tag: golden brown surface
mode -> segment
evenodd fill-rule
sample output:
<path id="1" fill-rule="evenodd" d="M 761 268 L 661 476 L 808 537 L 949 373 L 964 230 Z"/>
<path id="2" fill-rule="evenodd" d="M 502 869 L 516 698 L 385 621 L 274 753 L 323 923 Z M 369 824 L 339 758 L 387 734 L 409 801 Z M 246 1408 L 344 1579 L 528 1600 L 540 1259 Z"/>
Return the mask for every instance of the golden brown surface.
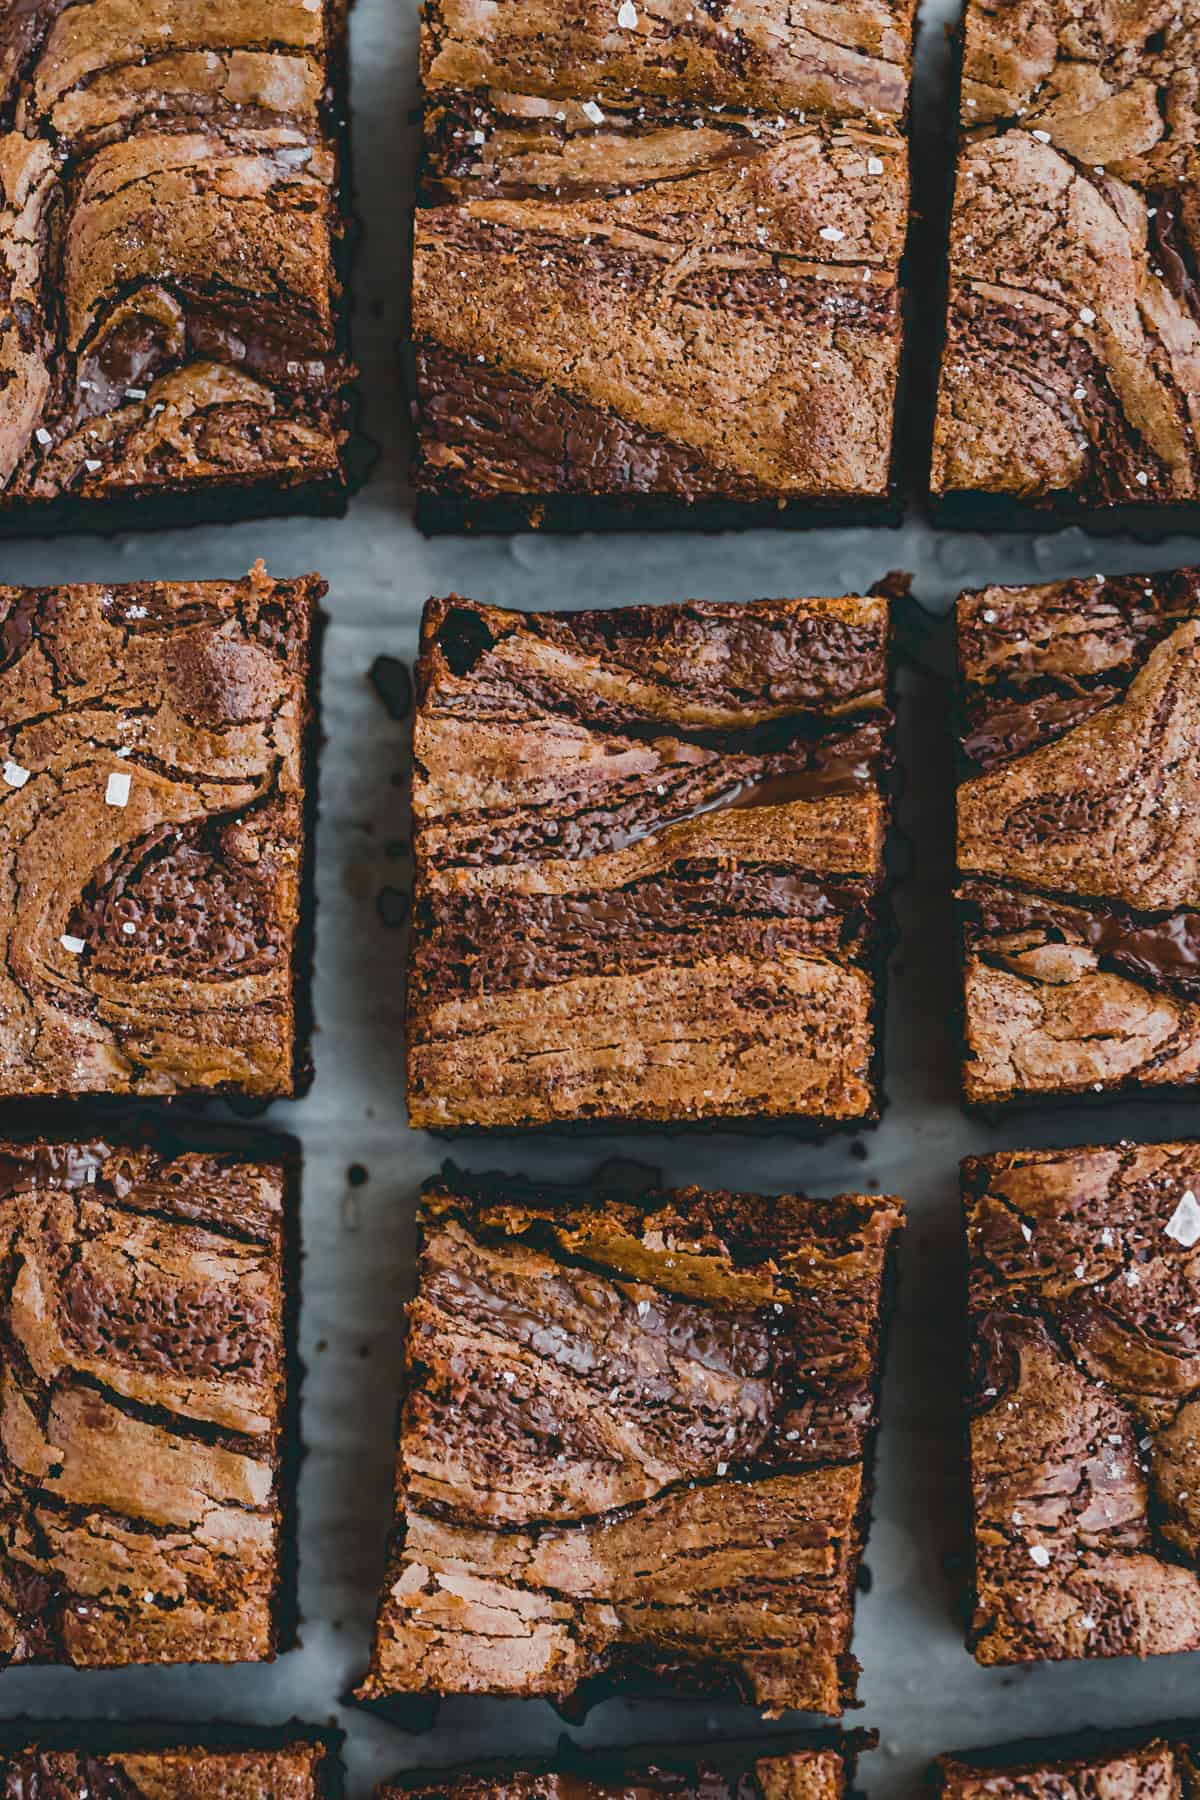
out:
<path id="1" fill-rule="evenodd" d="M 769 3 L 727 9 L 720 18 L 676 0 L 648 9 L 511 4 L 482 9 L 455 1 L 425 9 L 422 34 L 426 150 L 415 240 L 413 310 L 423 489 L 477 500 L 502 496 L 668 496 L 678 501 L 883 498 L 887 494 L 901 326 L 897 281 L 907 224 L 906 117 L 913 15 L 909 5 L 794 9 Z"/>
<path id="2" fill-rule="evenodd" d="M 117 0 L 89 0 L 64 8 L 52 0 L 30 0 L 0 18 L 0 289 L 9 300 L 0 324 L 0 504 L 154 494 L 212 486 L 341 480 L 342 388 L 348 372 L 340 341 L 335 244 L 340 230 L 329 78 L 341 28 L 337 0 L 154 0 L 138 8 Z"/>
<path id="3" fill-rule="evenodd" d="M 849 1655 L 854 1582 L 868 1505 L 863 1466 L 876 1417 L 882 1284 L 889 1248 L 904 1216 L 899 1201 L 851 1196 L 828 1202 L 678 1191 L 618 1201 L 459 1178 L 425 1192 L 417 1298 L 410 1310 L 394 1536 L 364 1699 L 427 1691 L 567 1696 L 588 1679 L 637 1670 L 715 1691 L 732 1686 L 771 1717 L 793 1707 L 836 1715 L 852 1695 L 856 1667 Z"/>
<path id="4" fill-rule="evenodd" d="M 1200 1331 L 1200 1152 L 1194 1144 L 1006 1153 L 968 1160 L 962 1165 L 969 1255 L 973 1406 L 971 1452 L 975 1545 L 975 1597 L 971 1641 L 978 1660 L 991 1664 L 1067 1658 L 1157 1654 L 1200 1648 Z"/>
<path id="5" fill-rule="evenodd" d="M 963 744 L 972 768 L 958 790 L 958 858 L 965 938 L 966 1093 L 973 1102 L 992 1102 L 1018 1095 L 1193 1084 L 1200 1074 L 1200 575 L 1186 569 L 1175 574 L 1068 582 L 1030 589 L 990 589 L 958 600 Z"/>
<path id="6" fill-rule="evenodd" d="M 523 615 L 452 598 L 426 608 L 414 748 L 414 845 L 417 868 L 408 1032 L 409 1123 L 426 1128 L 536 1124 L 571 1118 L 689 1119 L 773 1115 L 844 1121 L 875 1114 L 876 894 L 884 868 L 888 603 L 880 597 L 630 609 L 605 613 Z"/>
<path id="7" fill-rule="evenodd" d="M 942 369 L 932 476 L 934 492 L 966 491 L 1036 500 L 1065 495 L 1087 507 L 1196 501 L 1200 496 L 1200 299 L 1194 278 L 1200 234 L 1200 187 L 1195 72 L 1200 23 L 1192 6 L 1036 4 L 1032 0 L 972 1 L 966 12 L 961 146 L 951 239 L 948 335 Z"/>
<path id="8" fill-rule="evenodd" d="M 119 1150 L 103 1143 L 47 1146 L 0 1144 L 0 1226 L 5 1244 L 0 1383 L 0 1652 L 6 1662 L 52 1662 L 97 1667 L 147 1663 L 270 1661 L 277 1646 L 282 1553 L 280 1472 L 285 1396 L 283 1257 L 285 1193 L 282 1167 L 209 1156 Z"/>
<path id="9" fill-rule="evenodd" d="M 273 583 L 260 566 L 242 582 L 0 591 L 0 1095 L 214 1091 L 291 1095 L 306 1078 L 306 1046 L 297 1044 L 300 903 L 305 837 L 304 795 L 310 644 L 320 579 Z"/>

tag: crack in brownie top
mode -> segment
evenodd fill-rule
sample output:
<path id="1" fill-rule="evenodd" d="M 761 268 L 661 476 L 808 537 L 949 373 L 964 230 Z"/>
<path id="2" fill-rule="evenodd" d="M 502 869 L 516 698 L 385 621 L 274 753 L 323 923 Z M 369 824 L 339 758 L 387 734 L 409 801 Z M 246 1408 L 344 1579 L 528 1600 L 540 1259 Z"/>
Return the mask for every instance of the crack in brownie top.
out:
<path id="1" fill-rule="evenodd" d="M 1196 501 L 1200 496 L 1200 302 L 1195 278 L 1200 240 L 1200 156 L 1194 71 L 1200 48 L 1200 18 L 1193 4 L 1163 0 L 1139 9 L 1009 0 L 998 6 L 971 0 L 965 18 L 961 144 L 952 230 L 950 293 L 933 466 L 935 492 L 966 491 L 1041 499 L 1065 496 L 1087 507 Z"/>
<path id="2" fill-rule="evenodd" d="M 960 739 L 965 775 L 958 791 L 958 861 L 966 943 L 967 1092 L 973 1100 L 999 1100 L 1023 1093 L 1084 1091 L 1129 1085 L 1184 1085 L 1200 1075 L 1200 574 L 1184 569 L 1170 574 L 1073 580 L 1036 588 L 991 588 L 959 598 Z"/>
<path id="3" fill-rule="evenodd" d="M 291 1093 L 297 1083 L 295 995 L 304 828 L 304 742 L 309 720 L 307 679 L 314 608 L 325 587 L 316 577 L 273 583 L 259 567 L 241 583 L 0 591 L 0 1094 L 214 1090 Z"/>
<path id="4" fill-rule="evenodd" d="M 415 1124 L 508 1123 L 574 1116 L 693 1117 L 790 1112 L 846 1118 L 871 1113 L 872 1012 L 891 719 L 887 698 L 888 601 L 881 597 L 545 614 L 507 612 L 455 598 L 430 602 L 424 621 L 414 745 L 415 900 L 409 1043 L 410 1110 Z M 612 1033 L 644 1045 L 645 1065 L 633 1078 L 611 1055 Z"/>
<path id="5" fill-rule="evenodd" d="M 275 1651 L 281 1551 L 278 1472 L 284 1408 L 283 1169 L 210 1154 L 164 1155 L 97 1142 L 70 1145 L 0 1144 L 0 1389 L 0 1657 L 7 1662 L 63 1662 L 81 1666 L 269 1659 Z"/>
<path id="6" fill-rule="evenodd" d="M 424 154 L 415 241 L 413 313 L 422 488 L 467 499 L 539 495 L 664 495 L 681 502 L 887 495 L 901 325 L 898 271 L 908 222 L 907 115 L 913 21 L 912 5 L 709 7 L 659 0 L 651 7 L 502 2 L 487 12 L 449 0 L 423 13 Z"/>
<path id="7" fill-rule="evenodd" d="M 32 1 L 6 10 L 0 36 L 0 505 L 259 482 L 340 481 L 344 381 L 348 375 L 337 314 L 337 159 L 329 73 L 341 30 L 336 0 L 153 0 L 135 9 L 116 0 Z"/>
<path id="8" fill-rule="evenodd" d="M 971 1453 L 976 1565 L 972 1645 L 984 1663 L 1167 1652 L 1200 1648 L 1200 1224 L 1200 1147 L 1175 1144 L 1014 1153 L 967 1159 L 962 1169 L 969 1256 L 972 1375 Z"/>
<path id="9" fill-rule="evenodd" d="M 831 1202 L 685 1191 L 593 1198 L 452 1171 L 424 1192 L 417 1296 L 410 1309 L 397 1481 L 397 1527 L 365 1698 L 421 1689 L 568 1695 L 586 1679 L 640 1669 L 713 1692 L 731 1686 L 771 1714 L 791 1706 L 837 1714 L 853 1687 L 848 1638 L 866 1502 L 864 1466 L 876 1419 L 882 1286 L 889 1250 L 903 1219 L 899 1201 L 850 1195 Z"/>

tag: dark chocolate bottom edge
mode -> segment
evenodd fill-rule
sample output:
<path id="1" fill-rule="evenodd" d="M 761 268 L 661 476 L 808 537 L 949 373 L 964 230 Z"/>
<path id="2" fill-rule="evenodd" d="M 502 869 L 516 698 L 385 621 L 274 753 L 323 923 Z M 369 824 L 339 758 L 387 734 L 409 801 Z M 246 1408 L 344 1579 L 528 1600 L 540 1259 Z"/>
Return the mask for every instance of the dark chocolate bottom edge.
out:
<path id="1" fill-rule="evenodd" d="M 837 1727 L 808 1730 L 784 1730 L 763 1735 L 698 1742 L 688 1740 L 666 1743 L 657 1738 L 623 1747 L 584 1748 L 564 1734 L 554 1754 L 517 1759 L 511 1755 L 486 1758 L 445 1769 L 414 1768 L 402 1771 L 388 1781 L 388 1787 L 410 1790 L 431 1787 L 450 1791 L 459 1781 L 488 1779 L 500 1784 L 517 1774 L 533 1775 L 575 1773 L 589 1781 L 626 1788 L 644 1770 L 686 1774 L 705 1764 L 731 1779 L 761 1759 L 809 1751 L 832 1751 L 843 1757 L 848 1787 L 854 1778 L 858 1757 L 878 1747 L 878 1732 L 860 1727 L 846 1732 Z"/>
<path id="2" fill-rule="evenodd" d="M 193 491 L 89 501 L 66 499 L 0 510 L 0 541 L 35 540 L 88 533 L 103 536 L 295 516 L 342 517 L 351 496 L 366 478 L 367 466 L 345 481 L 333 478 L 287 486 L 266 482 L 245 486 L 215 486 Z"/>
<path id="3" fill-rule="evenodd" d="M 271 1726 L 225 1721 L 210 1722 L 190 1720 L 180 1723 L 157 1720 L 128 1720 L 69 1718 L 48 1720 L 23 1714 L 0 1721 L 0 1757 L 32 1744 L 43 1750 L 79 1751 L 99 1755 L 186 1749 L 237 1751 L 273 1751 L 298 1743 L 323 1747 L 327 1753 L 325 1762 L 336 1765 L 345 1734 L 339 1728 L 314 1725 L 296 1718 Z M 330 1796 L 340 1792 L 340 1770 L 337 1785 L 325 1789 Z"/>
<path id="4" fill-rule="evenodd" d="M 885 1103 L 883 1093 L 876 1093 L 877 1104 L 873 1113 L 845 1119 L 814 1118 L 801 1115 L 784 1115 L 766 1118 L 752 1115 L 678 1120 L 632 1119 L 617 1116 L 580 1119 L 566 1118 L 534 1123 L 516 1123 L 505 1126 L 482 1126 L 459 1123 L 442 1127 L 422 1126 L 418 1129 L 430 1137 L 446 1143 L 460 1137 L 497 1140 L 545 1138 L 556 1133 L 569 1133 L 573 1139 L 608 1136 L 616 1129 L 636 1139 L 654 1134 L 678 1138 L 713 1134 L 724 1131 L 743 1137 L 763 1138 L 778 1136 L 805 1143 L 819 1143 L 834 1135 L 878 1128 Z"/>
<path id="5" fill-rule="evenodd" d="M 1036 503 L 1011 497 L 957 491 L 930 498 L 930 521 L 939 529 L 987 532 L 1047 532 L 1077 527 L 1094 536 L 1127 536 L 1141 543 L 1156 543 L 1172 533 L 1200 533 L 1200 501 L 1165 504 L 1136 502 L 1104 506 L 1090 505 L 1069 494 L 1055 493 Z"/>
<path id="6" fill-rule="evenodd" d="M 416 523 L 425 536 L 452 534 L 508 534 L 533 530 L 559 534 L 606 531 L 683 530 L 706 532 L 760 528 L 811 529 L 835 526 L 898 526 L 903 522 L 904 504 L 899 494 L 848 500 L 825 499 L 745 502 L 717 499 L 689 503 L 657 495 L 579 495 L 509 496 L 481 499 L 423 492 L 416 499 Z"/>

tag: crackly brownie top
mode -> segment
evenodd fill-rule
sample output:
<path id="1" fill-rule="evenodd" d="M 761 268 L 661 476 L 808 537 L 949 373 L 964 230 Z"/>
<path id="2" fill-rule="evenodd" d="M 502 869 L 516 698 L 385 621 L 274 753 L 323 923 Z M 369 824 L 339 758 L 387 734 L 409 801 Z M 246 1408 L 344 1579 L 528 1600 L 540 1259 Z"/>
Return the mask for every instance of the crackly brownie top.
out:
<path id="1" fill-rule="evenodd" d="M 1039 496 L 1066 491 L 1086 505 L 1194 500 L 1200 492 L 1198 369 L 1200 365 L 1200 295 L 1194 277 L 1200 243 L 1200 160 L 1195 78 L 1200 24 L 1194 6 L 1035 5 L 1032 0 L 1005 0 L 1001 5 L 968 5 L 965 39 L 961 150 L 951 245 L 952 287 L 934 466 L 934 486 Z"/>
<path id="2" fill-rule="evenodd" d="M 1163 0 L 1135 8 L 1115 0 L 1080 5 L 1078 0 L 1004 0 L 998 5 L 973 4 L 966 10 L 961 117 L 967 129 L 1019 122 L 1021 130 L 1045 133 L 1057 148 L 1095 174 L 1108 171 L 1144 190 L 1196 183 L 1192 163 L 1200 136 L 1195 70 L 1200 53 L 1200 17 L 1192 5 Z"/>
<path id="3" fill-rule="evenodd" d="M 413 801 L 417 871 L 410 1038 L 410 1088 L 431 1097 L 425 1123 L 565 1116 L 566 1110 L 670 1116 L 787 1110 L 861 1117 L 871 1110 L 871 966 L 887 804 L 881 783 L 890 761 L 887 689 L 888 601 L 875 597 L 525 615 L 453 598 L 429 602 L 419 665 Z M 597 1004 L 654 1045 L 676 1031 L 679 1049 L 652 1056 L 635 1093 L 614 1069 Z M 590 1017 L 563 1033 L 560 1007 L 580 1004 Z M 757 1040 L 730 1059 L 729 1033 Z M 778 1006 L 762 1006 L 763 980 L 777 989 Z"/>
<path id="4" fill-rule="evenodd" d="M 421 41 L 422 78 L 426 92 L 486 88 L 559 98 L 600 99 L 620 93 L 692 103 L 717 103 L 775 111 L 809 111 L 900 119 L 906 114 L 911 63 L 914 7 L 909 0 L 869 0 L 851 5 L 819 3 L 806 7 L 800 17 L 781 0 L 750 7 L 706 8 L 675 0 L 651 9 L 596 0 L 568 6 L 561 0 L 504 0 L 484 10 L 464 0 L 436 0 L 424 10 Z"/>
<path id="5" fill-rule="evenodd" d="M 423 12 L 424 143 L 414 246 L 413 325 L 422 489 L 470 500 L 519 495 L 653 496 L 750 504 L 805 497 L 879 500 L 888 494 L 902 320 L 898 274 L 908 223 L 907 114 L 914 12 L 909 0 L 709 7 L 673 0 L 652 10 L 608 0 L 504 0 L 485 9 L 459 0 L 434 0 Z"/>
<path id="6" fill-rule="evenodd" d="M 976 1551 L 975 1648 L 983 1662 L 1160 1652 L 1200 1647 L 1200 1326 L 1200 1146 L 1187 1143 L 997 1154 L 965 1161 L 963 1174 L 969 1254 L 973 1408 L 971 1451 Z"/>
<path id="7" fill-rule="evenodd" d="M 701 1478 L 734 1464 L 765 1469 L 858 1459 L 875 1417 L 876 1346 L 883 1260 L 902 1216 L 896 1202 L 854 1196 L 823 1202 L 793 1195 L 770 1200 L 690 1189 L 587 1204 L 459 1176 L 424 1192 L 417 1298 L 411 1309 L 407 1361 L 420 1378 L 406 1400 L 401 1450 L 410 1502 L 479 1523 L 532 1524 L 548 1519 L 582 1519 L 649 1498 L 673 1482 Z M 538 1444 L 529 1429 L 551 1399 L 555 1412 L 553 1435 Z"/>
<path id="8" fill-rule="evenodd" d="M 0 493 L 11 502 L 254 480 L 336 476 L 340 463 L 342 355 L 335 315 L 336 172 L 328 72 L 336 16 L 322 0 L 155 0 L 136 8 L 97 1 L 24 0 L 0 18 L 0 275 L 11 306 L 0 324 Z"/>
<path id="9" fill-rule="evenodd" d="M 320 1766 L 326 1753 L 319 1744 L 295 1743 L 276 1749 L 231 1749 L 193 1745 L 157 1750 L 124 1750 L 108 1752 L 43 1748 L 35 1744 L 20 1752 L 0 1753 L 0 1792 L 6 1800 L 265 1800 L 314 1800 L 324 1792 Z"/>
<path id="10" fill-rule="evenodd" d="M 454 1772 L 436 1783 L 416 1776 L 376 1788 L 376 1800 L 606 1800 L 619 1795 L 624 1800 L 837 1800 L 844 1791 L 846 1772 L 842 1755 L 835 1750 L 813 1748 L 756 1760 L 748 1768 L 735 1774 L 704 1760 L 690 1767 L 657 1765 L 615 1771 L 605 1765 L 612 1759 L 580 1756 L 573 1768 L 523 1769 L 492 1776 Z"/>
<path id="11" fill-rule="evenodd" d="M 0 1145 L 0 1214 L 5 1242 L 0 1309 L 4 1402 L 0 1424 L 0 1652 L 8 1662 L 51 1661 L 100 1666 L 128 1663 L 263 1659 L 273 1654 L 279 1564 L 277 1475 L 285 1386 L 282 1249 L 284 1186 L 282 1167 L 209 1154 L 175 1155 L 96 1143 Z"/>
<path id="12" fill-rule="evenodd" d="M 273 583 L 260 566 L 242 582 L 0 590 L 0 871 L 0 1093 L 166 1092 L 220 1088 L 265 1093 L 291 1092 L 295 1082 L 293 976 L 303 838 L 303 745 L 308 717 L 307 676 L 314 605 L 324 588 L 316 578 Z"/>
<path id="13" fill-rule="evenodd" d="M 1049 1745 L 1042 1760 L 988 1764 L 985 1753 L 969 1760 L 943 1756 L 937 1763 L 937 1787 L 944 1800 L 1088 1800 L 1101 1794 L 1108 1800 L 1179 1800 L 1181 1773 L 1189 1767 L 1189 1758 L 1176 1747 L 1157 1739 L 1137 1748 L 1100 1750 L 1085 1756 L 1064 1755 L 1057 1758 Z"/>
<path id="14" fill-rule="evenodd" d="M 700 1691 L 737 1690 L 773 1715 L 789 1707 L 838 1714 L 854 1689 L 849 1643 L 862 1522 L 864 1448 L 876 1417 L 882 1284 L 889 1248 L 903 1220 L 899 1202 L 852 1195 L 827 1202 L 687 1190 L 588 1196 L 452 1172 L 423 1196 L 417 1296 L 411 1308 L 397 1484 L 397 1527 L 365 1698 L 413 1690 L 568 1695 L 589 1678 L 642 1671 Z"/>
<path id="15" fill-rule="evenodd" d="M 1169 575 L 1080 580 L 1026 589 L 993 588 L 959 597 L 958 622 L 963 703 L 961 745 L 977 771 L 958 788 L 960 870 L 1069 896 L 1089 896 L 1148 911 L 1200 906 L 1200 804 L 1196 792 L 1200 745 L 1200 574 L 1187 570 Z"/>

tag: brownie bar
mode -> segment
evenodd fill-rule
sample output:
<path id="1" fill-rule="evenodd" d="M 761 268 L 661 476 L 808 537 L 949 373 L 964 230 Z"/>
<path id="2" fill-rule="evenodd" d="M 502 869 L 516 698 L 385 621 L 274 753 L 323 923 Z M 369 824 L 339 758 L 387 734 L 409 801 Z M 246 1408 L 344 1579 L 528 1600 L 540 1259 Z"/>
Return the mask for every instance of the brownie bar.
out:
<path id="1" fill-rule="evenodd" d="M 951 233 L 948 307 L 931 480 L 945 522 L 1023 524 L 1049 508 L 1097 521 L 1145 526 L 1152 509 L 1179 523 L 1194 522 L 1200 494 L 1200 294 L 1194 276 L 1200 249 L 1200 133 L 1194 73 L 1200 53 L 1200 17 L 1193 6 L 1106 14 L 1072 0 L 968 0 L 963 43 L 962 132 Z"/>
<path id="2" fill-rule="evenodd" d="M 795 1117 L 826 1125 L 877 1117 L 878 908 L 887 807 L 882 782 L 889 763 L 888 602 L 881 596 L 523 615 L 452 597 L 427 604 L 418 669 L 413 812 L 416 885 L 408 1028 L 408 1110 L 414 1127 L 521 1126 L 565 1120 L 699 1120 Z"/>
<path id="3" fill-rule="evenodd" d="M 180 517 L 209 489 L 306 490 L 338 497 L 343 486 L 344 389 L 349 373 L 340 314 L 337 114 L 344 24 L 342 0 L 160 0 L 143 9 L 24 0 L 0 18 L 0 286 L 8 300 L 0 325 L 0 512 L 72 518 L 95 502 L 173 502 Z"/>
<path id="4" fill-rule="evenodd" d="M 273 582 L 259 564 L 244 581 L 30 589 L 0 587 L 0 1095 L 233 1093 L 266 1097 L 293 1094 L 308 1084 L 306 864 L 316 605 L 326 588 L 317 576 Z"/>
<path id="5" fill-rule="evenodd" d="M 0 1319 L 0 1657 L 5 1662 L 110 1667 L 134 1663 L 268 1661 L 295 1633 L 290 1555 L 294 1420 L 290 1312 L 296 1224 L 292 1171 L 286 1162 L 196 1151 L 169 1155 L 148 1147 L 38 1141 L 0 1143 L 0 1205 L 6 1237 Z"/>
<path id="6" fill-rule="evenodd" d="M 1189 1086 L 1200 1073 L 1200 619 L 1200 571 L 1078 580 L 1031 588 L 993 588 L 959 597 L 960 743 L 968 772 L 958 791 L 958 853 L 965 964 L 965 1093 L 972 1103 L 998 1103 L 1021 1097 Z"/>
<path id="7" fill-rule="evenodd" d="M 334 1734 L 321 1734 L 294 1726 L 272 1731 L 220 1725 L 204 1728 L 204 1738 L 196 1739 L 194 1727 L 114 1726 L 108 1722 L 45 1726 L 28 1719 L 5 1725 L 0 1746 L 0 1782 L 6 1795 L 39 1800 L 335 1800 L 341 1788 Z M 28 1742 L 18 1741 L 17 1730 L 29 1732 Z"/>
<path id="8" fill-rule="evenodd" d="M 853 1779 L 857 1749 L 874 1744 L 874 1734 L 859 1733 L 832 1741 L 821 1741 L 777 1755 L 734 1757 L 719 1745 L 708 1747 L 700 1760 L 654 1757 L 652 1762 L 632 1761 L 634 1754 L 580 1750 L 566 1740 L 553 1764 L 540 1762 L 484 1772 L 457 1770 L 436 1774 L 429 1771 L 410 1771 L 376 1787 L 374 1800 L 843 1800 Z"/>
<path id="9" fill-rule="evenodd" d="M 868 1459 L 876 1421 L 884 1277 L 903 1213 L 898 1200 L 849 1196 L 830 1201 L 700 1192 L 575 1193 L 450 1171 L 426 1188 L 421 1212 L 417 1295 L 409 1310 L 394 1533 L 363 1700 L 464 1692 L 550 1697 L 562 1704 L 600 1679 L 665 1681 L 695 1692 L 735 1691 L 773 1717 L 792 1707 L 835 1716 L 853 1700 L 857 1666 L 849 1651 L 855 1583 L 869 1505 Z"/>
<path id="10" fill-rule="evenodd" d="M 1175 1725 L 1139 1735 L 1085 1732 L 1058 1739 L 973 1752 L 968 1756 L 942 1756 L 934 1766 L 932 1785 L 940 1800 L 1090 1800 L 1099 1795 L 1124 1800 L 1194 1800 L 1197 1790 L 1196 1727 Z"/>
<path id="11" fill-rule="evenodd" d="M 413 327 L 420 525 L 425 528 L 813 522 L 814 517 L 893 517 L 890 465 L 902 333 L 899 273 L 908 216 L 907 116 L 915 9 L 912 0 L 874 0 L 798 13 L 781 0 L 739 14 L 677 4 L 650 13 L 630 0 L 501 0 L 484 10 L 459 0 L 430 0 L 421 24 L 424 148 L 414 245 Z"/>
<path id="12" fill-rule="evenodd" d="M 1126 1144 L 1059 1151 L 1016 1151 L 965 1160 L 962 1169 L 969 1266 L 969 1325 L 972 1390 L 970 1436 L 976 1577 L 970 1644 L 982 1664 L 1167 1653 L 1200 1648 L 1200 1324 L 1200 1143 Z"/>

